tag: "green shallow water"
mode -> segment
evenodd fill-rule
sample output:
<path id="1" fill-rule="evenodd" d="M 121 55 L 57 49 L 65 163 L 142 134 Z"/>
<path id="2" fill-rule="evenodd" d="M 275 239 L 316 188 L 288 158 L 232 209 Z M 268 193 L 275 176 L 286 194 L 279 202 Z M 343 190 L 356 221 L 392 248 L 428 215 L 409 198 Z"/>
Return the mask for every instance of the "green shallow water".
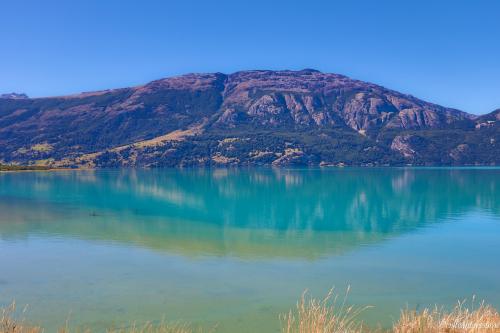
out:
<path id="1" fill-rule="evenodd" d="M 364 313 L 363 319 L 371 325 L 389 326 L 402 307 L 416 308 L 437 303 L 451 306 L 458 300 L 476 295 L 500 308 L 500 169 L 491 168 L 453 169 L 318 169 L 116 170 L 0 173 L 0 306 L 16 300 L 18 304 L 30 304 L 27 317 L 52 331 L 69 319 L 70 325 L 90 327 L 102 331 L 107 327 L 160 319 L 188 321 L 207 327 L 217 326 L 217 332 L 279 332 L 278 315 L 293 306 L 304 289 L 322 297 L 333 285 L 342 290 L 351 284 L 350 303 L 375 306 Z"/>

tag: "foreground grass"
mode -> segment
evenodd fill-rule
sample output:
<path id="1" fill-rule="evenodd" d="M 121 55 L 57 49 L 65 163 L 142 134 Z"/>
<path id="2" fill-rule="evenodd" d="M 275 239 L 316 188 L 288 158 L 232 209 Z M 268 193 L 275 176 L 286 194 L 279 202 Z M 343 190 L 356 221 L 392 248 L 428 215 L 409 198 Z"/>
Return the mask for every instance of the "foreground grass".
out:
<path id="1" fill-rule="evenodd" d="M 481 302 L 475 309 L 473 300 L 469 308 L 464 301 L 460 302 L 455 306 L 451 312 L 446 312 L 441 308 L 425 309 L 419 312 L 407 309 L 402 311 L 398 322 L 394 324 L 393 333 L 438 333 L 442 332 L 453 333 L 467 332 L 468 333 L 500 332 L 500 315 L 498 311 L 492 307 Z"/>
<path id="2" fill-rule="evenodd" d="M 446 311 L 443 307 L 425 308 L 420 311 L 405 309 L 401 311 L 400 317 L 393 325 L 392 329 L 387 330 L 367 328 L 359 319 L 359 315 L 369 307 L 355 307 L 347 305 L 347 297 L 349 290 L 341 297 L 332 289 L 324 299 L 318 300 L 304 293 L 294 309 L 280 316 L 282 333 L 414 333 L 489 333 L 500 332 L 500 313 L 492 307 L 481 302 L 475 306 L 474 299 L 469 305 L 464 301 L 460 302 L 450 311 Z M 106 330 L 106 333 L 194 333 L 203 331 L 186 324 L 175 324 L 163 322 L 158 324 L 147 323 L 143 325 L 134 324 L 125 328 L 113 328 Z M 24 319 L 15 318 L 14 314 L 16 309 L 15 304 L 1 310 L 0 325 L 0 333 L 45 333 L 41 327 L 28 324 Z M 91 330 L 83 330 L 71 331 L 66 323 L 57 333 L 92 333 Z M 22 316 L 27 312 L 23 309 Z M 209 333 L 216 332 L 213 328 Z"/>
<path id="3" fill-rule="evenodd" d="M 281 316 L 282 333 L 309 333 L 342 332 L 353 332 L 351 333 L 363 332 L 363 327 L 362 322 L 358 320 L 358 317 L 367 307 L 358 308 L 347 305 L 348 288 L 344 296 L 339 301 L 339 295 L 334 292 L 332 288 L 325 298 L 321 300 L 316 299 L 304 292 L 295 309 L 286 314 Z"/>
<path id="4" fill-rule="evenodd" d="M 143 325 L 136 325 L 135 323 L 128 327 L 124 328 L 111 328 L 106 330 L 106 333 L 190 333 L 201 332 L 201 330 L 197 330 L 186 324 L 167 323 L 163 321 L 159 324 L 147 323 Z M 16 310 L 16 306 L 13 302 L 9 307 L 1 310 L 0 325 L 0 333 L 44 333 L 44 331 L 41 327 L 28 324 L 24 319 L 14 319 L 14 314 Z M 92 333 L 92 330 L 87 329 L 72 331 L 69 327 L 68 323 L 60 328 L 57 333 Z M 22 311 L 22 315 L 26 313 L 26 308 Z"/>

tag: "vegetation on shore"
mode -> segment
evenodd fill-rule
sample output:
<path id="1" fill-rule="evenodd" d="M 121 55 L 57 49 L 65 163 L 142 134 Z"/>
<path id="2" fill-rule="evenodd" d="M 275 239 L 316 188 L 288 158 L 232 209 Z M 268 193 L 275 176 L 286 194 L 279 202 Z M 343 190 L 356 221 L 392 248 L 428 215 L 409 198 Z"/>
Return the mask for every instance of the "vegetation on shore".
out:
<path id="1" fill-rule="evenodd" d="M 446 311 L 444 307 L 425 308 L 419 311 L 406 308 L 402 310 L 399 318 L 393 325 L 391 329 L 375 329 L 365 326 L 358 316 L 369 307 L 358 307 L 348 306 L 346 301 L 349 289 L 339 303 L 338 295 L 331 290 L 323 300 L 317 300 L 304 293 L 296 308 L 282 317 L 282 333 L 408 333 L 487 333 L 500 332 L 500 314 L 495 308 L 482 302 L 475 304 L 475 298 L 469 303 L 460 300 L 451 311 Z"/>
<path id="2" fill-rule="evenodd" d="M 195 333 L 197 331 L 187 324 L 177 323 L 167 323 L 163 321 L 159 324 L 155 325 L 151 323 L 147 323 L 143 325 L 136 325 L 135 323 L 126 328 L 115 328 L 107 329 L 105 333 Z M 1 310 L 0 321 L 0 333 L 43 333 L 44 329 L 39 326 L 35 326 L 27 323 L 25 319 L 19 319 L 15 318 L 14 314 L 16 311 L 16 304 L 12 303 L 10 306 Z M 71 330 L 67 322 L 65 325 L 58 329 L 57 333 L 92 333 L 91 329 L 83 329 Z M 22 312 L 23 316 L 26 311 L 26 307 Z"/>
<path id="3" fill-rule="evenodd" d="M 369 307 L 355 307 L 347 304 L 347 298 L 349 289 L 341 299 L 332 289 L 325 298 L 319 300 L 312 297 L 305 292 L 294 309 L 280 316 L 282 333 L 442 333 L 491 333 L 500 331 L 500 314 L 495 308 L 482 302 L 475 304 L 474 299 L 469 303 L 460 300 L 451 311 L 446 311 L 443 307 L 425 308 L 420 311 L 409 309 L 403 309 L 399 318 L 393 325 L 391 329 L 373 329 L 365 326 L 358 316 Z M 163 321 L 159 324 L 147 323 L 143 325 L 133 324 L 129 327 L 108 329 L 105 333 L 189 333 L 202 332 L 201 328 L 195 328 L 190 324 L 168 323 Z M 28 322 L 15 316 L 16 308 L 15 303 L 0 311 L 0 333 L 40 333 L 44 332 L 43 328 L 29 324 Z M 67 324 L 59 329 L 57 333 L 69 333 L 73 332 L 92 333 L 89 329 L 72 331 Z M 216 332 L 215 328 L 207 332 L 211 333 Z M 27 311 L 25 307 L 22 316 Z"/>
<path id="4" fill-rule="evenodd" d="M 0 164 L 0 171 L 37 171 L 50 170 L 51 168 L 47 166 L 33 165 L 8 165 Z"/>
<path id="5" fill-rule="evenodd" d="M 349 287 L 343 298 L 339 301 L 339 295 L 334 292 L 332 288 L 323 300 L 319 300 L 314 298 L 304 292 L 295 309 L 290 310 L 287 314 L 281 316 L 281 325 L 283 333 L 309 333 L 340 332 L 363 332 L 368 331 L 363 328 L 363 323 L 357 318 L 361 313 L 369 307 L 363 307 L 357 308 L 353 306 L 347 305 L 347 296 L 349 292 Z"/>
<path id="6" fill-rule="evenodd" d="M 453 333 L 479 333 L 500 332 L 500 315 L 498 311 L 491 306 L 481 302 L 475 308 L 472 300 L 470 307 L 466 305 L 465 301 L 459 301 L 455 307 L 449 312 L 445 311 L 442 307 L 435 307 L 432 309 L 426 308 L 421 311 L 406 309 L 402 311 L 399 320 L 394 324 L 392 333 L 438 333 L 442 332 Z"/>

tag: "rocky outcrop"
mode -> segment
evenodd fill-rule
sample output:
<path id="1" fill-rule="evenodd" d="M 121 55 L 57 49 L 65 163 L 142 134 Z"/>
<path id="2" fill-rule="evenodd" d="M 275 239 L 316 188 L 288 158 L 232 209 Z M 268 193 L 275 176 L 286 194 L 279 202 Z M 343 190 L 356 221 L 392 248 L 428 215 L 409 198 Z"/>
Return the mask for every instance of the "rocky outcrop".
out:
<path id="1" fill-rule="evenodd" d="M 273 167 L 274 166 L 279 166 L 300 165 L 307 165 L 307 157 L 302 150 L 295 148 L 287 148 L 283 153 L 279 154 L 279 157 L 272 162 Z"/>
<path id="2" fill-rule="evenodd" d="M 236 112 L 243 114 L 240 118 L 243 122 L 277 127 L 292 125 L 299 128 L 318 128 L 341 126 L 347 126 L 356 131 L 362 130 L 367 131 L 378 129 L 386 125 L 392 128 L 413 129 L 443 127 L 457 120 L 472 119 L 472 116 L 460 111 L 442 107 L 419 100 L 411 96 L 401 94 L 373 84 L 355 80 L 336 74 L 327 74 L 312 70 L 296 71 L 252 71 L 240 72 L 229 75 L 226 81 L 221 116 L 217 123 L 233 126 Z"/>
<path id="3" fill-rule="evenodd" d="M 391 148 L 392 150 L 397 152 L 404 156 L 407 159 L 413 159 L 416 155 L 416 151 L 412 148 L 411 143 L 412 135 L 397 135 L 393 140 L 391 144 Z"/>
<path id="4" fill-rule="evenodd" d="M 449 155 L 454 161 L 459 162 L 460 162 L 467 159 L 467 158 L 470 153 L 470 148 L 468 144 L 459 144 L 454 148 L 450 151 Z"/>

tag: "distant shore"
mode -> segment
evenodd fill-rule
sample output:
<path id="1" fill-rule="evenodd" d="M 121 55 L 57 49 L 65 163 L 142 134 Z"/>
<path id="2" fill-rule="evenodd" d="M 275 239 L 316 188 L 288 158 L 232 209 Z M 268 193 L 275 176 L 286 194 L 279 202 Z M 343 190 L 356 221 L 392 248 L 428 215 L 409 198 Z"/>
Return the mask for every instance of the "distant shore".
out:
<path id="1" fill-rule="evenodd" d="M 64 170 L 68 170 L 68 168 L 57 168 L 46 166 L 26 165 L 6 165 L 0 164 L 0 172 L 9 172 L 30 171 L 47 171 Z"/>

